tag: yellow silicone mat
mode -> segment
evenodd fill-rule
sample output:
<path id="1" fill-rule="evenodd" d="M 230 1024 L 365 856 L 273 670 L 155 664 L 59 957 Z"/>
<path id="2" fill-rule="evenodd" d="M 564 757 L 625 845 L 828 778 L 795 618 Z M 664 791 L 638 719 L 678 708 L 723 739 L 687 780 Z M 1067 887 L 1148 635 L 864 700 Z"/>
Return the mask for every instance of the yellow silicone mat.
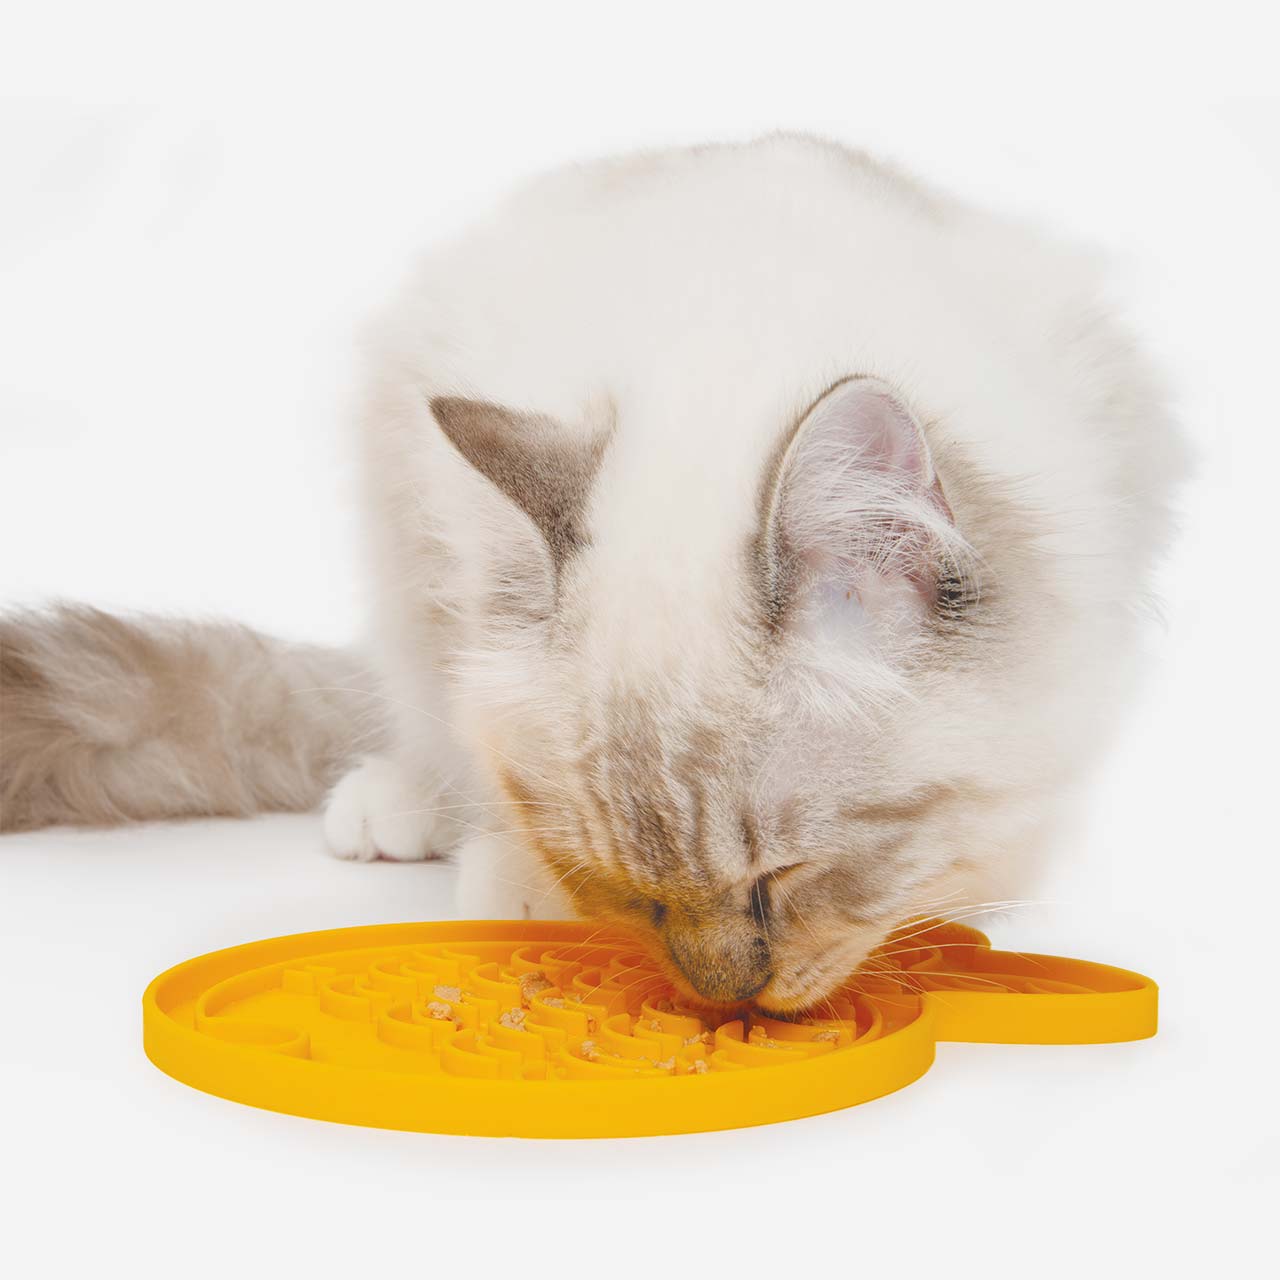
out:
<path id="1" fill-rule="evenodd" d="M 381 925 L 308 933 L 256 942 L 191 959 L 156 977 L 143 997 L 144 1049 L 166 1074 L 208 1093 L 284 1113 L 354 1124 L 452 1134 L 540 1137 L 615 1137 L 694 1132 L 776 1122 L 852 1106 L 904 1087 L 930 1068 L 937 1040 L 1063 1044 L 1140 1039 L 1156 1032 L 1156 984 L 1138 974 L 1085 961 L 991 950 L 985 935 L 959 924 L 917 922 L 902 929 L 825 1005 L 800 1021 L 683 1007 L 658 966 L 625 940 L 583 922 L 481 921 Z"/>

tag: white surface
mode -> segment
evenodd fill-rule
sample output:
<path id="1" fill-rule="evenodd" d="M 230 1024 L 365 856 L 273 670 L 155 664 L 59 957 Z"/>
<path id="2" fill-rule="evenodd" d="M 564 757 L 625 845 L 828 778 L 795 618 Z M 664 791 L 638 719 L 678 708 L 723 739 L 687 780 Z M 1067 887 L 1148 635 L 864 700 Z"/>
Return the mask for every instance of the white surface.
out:
<path id="1" fill-rule="evenodd" d="M 293 636 L 344 640 L 355 634 L 360 598 L 340 426 L 352 326 L 420 242 L 450 227 L 511 179 L 557 160 L 639 143 L 746 134 L 775 125 L 816 128 L 874 148 L 976 198 L 1029 212 L 1120 251 L 1137 324 L 1165 361 L 1202 458 L 1182 546 L 1166 577 L 1168 629 L 1140 715 L 1108 769 L 1092 819 L 1042 892 L 1051 902 L 997 928 L 998 940 L 1130 965 L 1162 981 L 1163 1030 L 1155 1042 L 1099 1048 L 942 1047 L 933 1073 L 900 1095 L 845 1113 L 762 1130 L 614 1144 L 498 1142 L 359 1131 L 256 1112 L 188 1091 L 152 1070 L 141 1055 L 137 998 L 155 971 L 207 949 L 288 931 L 446 914 L 448 867 L 336 864 L 319 856 L 319 819 L 302 817 L 102 833 L 48 833 L 0 841 L 1 1267 L 23 1277 L 121 1266 L 138 1275 L 265 1274 L 273 1265 L 320 1275 L 465 1265 L 491 1275 L 502 1258 L 535 1275 L 587 1262 L 588 1247 L 623 1275 L 669 1266 L 861 1270 L 1052 1275 L 1160 1261 L 1225 1269 L 1259 1249 L 1280 1161 L 1272 1000 L 1277 872 L 1274 814 L 1276 397 L 1274 300 L 1280 293 L 1280 113 L 1259 6 L 1214 5 L 1212 31 L 1159 9 L 1023 6 L 996 16 L 972 5 L 890 21 L 853 6 L 587 8 L 499 15 L 361 6 L 347 17 L 223 4 L 188 18 L 176 7 L 33 6 L 0 52 L 0 606 L 61 595 L 118 606 L 223 612 Z M 549 1219 L 569 1224 L 548 1241 L 522 1233 Z"/>

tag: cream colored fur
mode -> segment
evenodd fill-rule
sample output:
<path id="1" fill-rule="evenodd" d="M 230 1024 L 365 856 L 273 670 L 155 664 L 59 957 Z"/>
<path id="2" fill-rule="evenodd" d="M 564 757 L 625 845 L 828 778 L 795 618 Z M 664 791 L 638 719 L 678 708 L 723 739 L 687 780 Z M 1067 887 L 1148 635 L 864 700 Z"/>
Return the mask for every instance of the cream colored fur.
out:
<path id="1" fill-rule="evenodd" d="M 63 823 L 108 824 L 132 820 L 314 808 L 359 745 L 376 746 L 385 734 L 367 713 L 367 699 L 339 691 L 370 688 L 369 678 L 348 655 L 266 639 L 241 626 L 150 618 L 118 618 L 84 606 L 63 606 L 46 612 L 17 614 L 0 619 L 0 830 L 16 830 Z"/>
<path id="2" fill-rule="evenodd" d="M 842 148 L 808 138 L 772 137 L 753 144 L 647 154 L 567 170 L 532 184 L 425 261 L 370 334 L 368 388 L 360 421 L 375 609 L 368 641 L 388 719 L 386 744 L 336 785 L 324 824 L 338 856 L 432 857 L 460 840 L 461 912 L 481 916 L 596 910 L 622 915 L 667 948 L 682 982 L 744 953 L 730 920 L 769 889 L 767 1002 L 783 1010 L 813 999 L 856 964 L 892 921 L 919 909 L 1006 896 L 1018 888 L 1061 826 L 1133 685 L 1150 570 L 1168 535 L 1168 499 L 1183 457 L 1155 381 L 1108 310 L 1098 264 L 1029 228 L 952 202 Z M 296 768 L 287 783 L 210 786 L 237 751 L 187 755 L 150 746 L 130 757 L 106 754 L 112 780 L 59 784 L 3 747 L 8 824 L 309 805 L 346 737 L 313 713 L 286 737 Z M 503 406 L 557 425 L 565 445 L 608 439 L 581 509 L 582 543 L 558 568 L 528 513 L 463 454 L 431 410 L 442 396 Z M 912 461 L 878 455 L 879 479 L 840 433 L 874 418 L 876 409 L 846 404 L 832 429 L 806 419 L 782 463 L 779 447 L 826 391 L 852 378 L 881 389 Z M 794 599 L 768 629 L 756 625 L 756 551 L 776 525 L 808 550 L 778 563 Z M 961 621 L 937 621 L 932 595 L 944 562 L 960 569 L 966 594 Z M 41 679 L 60 690 L 79 660 L 67 652 L 46 661 Z M 9 644 L 26 659 L 43 625 L 17 623 Z M 230 706 L 271 720 L 249 680 Z M 306 668 L 268 681 L 351 684 Z M 34 728 L 23 727 L 32 761 L 50 756 Z M 779 465 L 777 512 L 761 496 Z M 155 796 L 175 782 L 185 799 L 167 805 Z M 134 741 L 97 728 L 114 750 Z M 873 531 L 836 546 L 842 529 Z M 687 879 L 691 898 L 665 901 Z"/>

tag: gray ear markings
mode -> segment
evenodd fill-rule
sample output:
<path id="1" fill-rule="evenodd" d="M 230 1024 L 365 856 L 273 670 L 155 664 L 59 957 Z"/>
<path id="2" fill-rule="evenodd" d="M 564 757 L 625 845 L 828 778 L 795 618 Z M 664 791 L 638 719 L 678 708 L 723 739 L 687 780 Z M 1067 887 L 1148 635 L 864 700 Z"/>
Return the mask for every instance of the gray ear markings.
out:
<path id="1" fill-rule="evenodd" d="M 428 401 L 432 415 L 457 452 L 532 520 L 546 542 L 557 570 L 587 541 L 582 521 L 588 495 L 612 434 L 612 422 L 588 437 L 568 437 L 564 426 L 546 415 L 513 410 L 490 402 L 439 395 Z"/>
<path id="2" fill-rule="evenodd" d="M 798 420 L 784 435 L 772 452 L 764 473 L 757 500 L 758 519 L 748 555 L 764 623 L 768 632 L 775 633 L 780 630 L 793 594 L 795 554 L 788 544 L 776 515 L 781 494 L 783 463 L 799 425 Z"/>

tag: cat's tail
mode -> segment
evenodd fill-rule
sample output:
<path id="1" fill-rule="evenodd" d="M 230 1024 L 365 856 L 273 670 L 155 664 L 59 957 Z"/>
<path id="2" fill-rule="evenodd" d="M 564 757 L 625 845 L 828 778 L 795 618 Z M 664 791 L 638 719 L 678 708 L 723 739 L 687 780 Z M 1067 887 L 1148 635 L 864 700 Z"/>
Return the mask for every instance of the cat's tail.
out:
<path id="1" fill-rule="evenodd" d="M 104 825 L 138 820 L 314 808 L 357 750 L 372 746 L 379 729 L 368 717 L 370 684 L 353 654 L 272 640 L 237 624 L 116 617 L 88 607 L 66 605 L 0 617 L 0 830 L 24 830 L 56 824 Z"/>

